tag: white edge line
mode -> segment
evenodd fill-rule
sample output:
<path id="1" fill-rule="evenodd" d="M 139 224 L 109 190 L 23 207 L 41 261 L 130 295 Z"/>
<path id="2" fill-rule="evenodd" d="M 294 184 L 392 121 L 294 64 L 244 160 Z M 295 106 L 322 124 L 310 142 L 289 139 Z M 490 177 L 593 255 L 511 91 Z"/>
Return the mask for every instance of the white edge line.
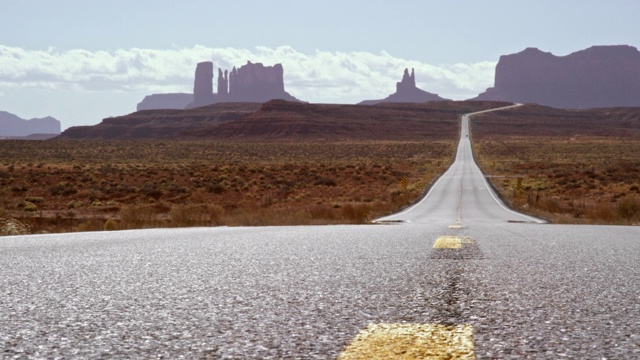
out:
<path id="1" fill-rule="evenodd" d="M 444 177 L 445 174 L 450 171 L 451 167 L 451 165 L 438 179 L 430 188 L 426 195 L 417 203 L 402 211 L 398 213 L 393 214 L 380 218 L 374 220 L 371 222 L 377 222 L 384 221 L 390 218 L 396 217 L 407 213 L 411 211 L 415 208 L 417 207 L 425 201 L 431 194 L 434 189 Z M 407 221 L 405 222 L 409 222 L 411 221 Z"/>
<path id="2" fill-rule="evenodd" d="M 483 182 L 489 193 L 494 200 L 502 209 L 515 215 L 523 217 L 540 224 L 546 223 L 546 221 L 515 211 L 505 206 L 499 198 L 497 198 L 487 181 L 486 177 L 474 160 L 473 162 L 476 169 L 481 175 Z M 382 222 L 392 218 L 406 214 L 424 202 L 429 196 L 445 175 L 445 174 L 451 170 L 452 166 L 450 166 L 438 179 L 431 187 L 427 193 L 419 202 L 404 210 L 398 213 L 393 214 L 373 220 L 372 223 Z M 470 121 L 469 117 L 475 115 L 483 113 L 518 107 L 524 105 L 519 103 L 513 105 L 471 113 L 463 114 L 462 117 L 466 116 Z M 464 140 L 461 137 L 460 141 Z"/>
<path id="3" fill-rule="evenodd" d="M 524 214 L 511 209 L 504 205 L 502 201 L 495 195 L 487 180 L 485 175 L 474 160 L 474 165 L 476 169 L 481 175 L 483 182 L 489 193 L 494 200 L 502 209 L 515 215 L 523 217 L 540 224 L 546 223 L 546 221 Z M 516 104 L 511 106 L 483 111 L 469 114 L 465 114 L 468 118 L 474 115 L 487 112 L 507 109 L 521 106 L 524 104 Z"/>
<path id="4" fill-rule="evenodd" d="M 523 217 L 540 224 L 546 223 L 546 221 L 524 214 L 511 209 L 504 205 L 502 201 L 498 198 L 496 196 L 493 191 L 489 185 L 485 176 L 476 164 L 477 171 L 482 175 L 483 182 L 489 193 L 496 203 L 503 209 L 515 215 Z"/>

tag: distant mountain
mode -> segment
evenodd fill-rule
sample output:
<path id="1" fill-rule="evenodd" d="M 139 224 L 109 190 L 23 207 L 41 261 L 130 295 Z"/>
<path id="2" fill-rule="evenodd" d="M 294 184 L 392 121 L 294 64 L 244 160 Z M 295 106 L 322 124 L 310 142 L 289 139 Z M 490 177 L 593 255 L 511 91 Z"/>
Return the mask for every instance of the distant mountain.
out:
<path id="1" fill-rule="evenodd" d="M 36 138 L 48 137 L 43 134 L 60 134 L 61 130 L 61 125 L 59 121 L 52 117 L 37 118 L 26 120 L 8 112 L 0 111 L 0 137 L 25 137 L 37 134 Z"/>
<path id="2" fill-rule="evenodd" d="M 78 126 L 70 127 L 61 134 L 57 139 L 75 139 L 82 138 L 105 139 L 160 138 L 174 138 L 189 137 L 184 133 L 189 133 L 210 127 L 214 125 L 235 120 L 244 115 L 257 111 L 260 107 L 260 103 L 222 103 L 191 109 L 142 110 L 131 114 L 103 119 L 101 123 L 91 126 Z"/>
<path id="3" fill-rule="evenodd" d="M 620 45 L 618 46 L 596 46 L 564 56 L 558 56 L 532 48 L 528 48 L 519 53 L 501 56 L 496 67 L 495 85 L 472 100 L 505 101 L 521 103 L 534 103 L 552 107 L 569 109 L 640 106 L 640 53 L 635 47 Z"/>
<path id="4" fill-rule="evenodd" d="M 312 104 L 279 100 L 272 100 L 265 103 L 220 103 L 191 109 L 177 110 L 145 110 L 122 116 L 104 119 L 101 123 L 93 126 L 76 126 L 65 130 L 57 139 L 91 138 L 96 139 L 140 139 L 144 138 L 181 139 L 209 139 L 239 141 L 262 141 L 272 139 L 330 139 L 334 140 L 355 139 L 438 139 L 444 135 L 454 137 L 458 132 L 459 114 L 509 105 L 507 103 L 485 102 L 462 102 L 446 101 L 417 104 L 386 103 L 373 106 L 321 104 Z"/>
<path id="5" fill-rule="evenodd" d="M 193 94 L 185 93 L 167 93 L 165 94 L 154 94 L 146 96 L 141 102 L 137 104 L 137 110 L 139 111 L 143 110 L 162 109 L 183 109 L 194 100 Z"/>
<path id="6" fill-rule="evenodd" d="M 415 78 L 415 73 L 413 68 L 410 75 L 409 74 L 408 69 L 405 68 L 402 80 L 396 84 L 396 92 L 388 96 L 387 98 L 379 100 L 366 100 L 357 104 L 360 105 L 373 105 L 385 102 L 410 103 L 422 103 L 432 101 L 441 101 L 448 100 L 439 96 L 417 88 Z"/>

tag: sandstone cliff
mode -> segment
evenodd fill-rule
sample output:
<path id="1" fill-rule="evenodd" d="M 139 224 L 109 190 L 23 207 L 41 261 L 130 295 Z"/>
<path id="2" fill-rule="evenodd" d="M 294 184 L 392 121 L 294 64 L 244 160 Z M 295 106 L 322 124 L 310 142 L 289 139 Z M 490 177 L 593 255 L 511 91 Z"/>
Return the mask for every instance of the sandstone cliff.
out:
<path id="1" fill-rule="evenodd" d="M 185 93 L 167 93 L 165 94 L 154 94 L 146 96 L 141 102 L 137 104 L 137 111 L 157 109 L 183 109 L 192 102 L 193 102 L 194 98 L 193 94 Z"/>
<path id="2" fill-rule="evenodd" d="M 0 111 L 0 137 L 27 137 L 36 134 L 43 134 L 56 135 L 61 133 L 61 125 L 59 121 L 52 117 L 38 118 L 27 120 L 21 118 L 13 114 L 4 111 Z"/>
<path id="3" fill-rule="evenodd" d="M 290 101 L 300 101 L 285 91 L 283 78 L 284 70 L 280 63 L 273 66 L 265 66 L 261 63 L 248 63 L 238 68 L 233 67 L 231 71 L 218 69 L 217 93 L 213 92 L 214 71 L 212 62 L 202 62 L 197 64 L 194 79 L 194 94 L 179 93 L 171 94 L 155 94 L 146 96 L 137 106 L 137 110 L 170 109 L 189 109 L 224 102 L 251 102 L 262 103 L 274 99 L 280 99 Z"/>
<path id="4" fill-rule="evenodd" d="M 388 96 L 387 98 L 379 100 L 366 100 L 359 103 L 359 105 L 373 105 L 385 102 L 410 103 L 422 103 L 432 101 L 438 101 L 449 100 L 439 97 L 439 96 L 420 89 L 416 86 L 414 69 L 411 70 L 411 74 L 409 75 L 408 69 L 405 68 L 402 80 L 396 84 L 396 92 Z"/>
<path id="5" fill-rule="evenodd" d="M 534 103 L 559 108 L 591 108 L 640 106 L 640 53 L 634 46 L 596 46 L 565 56 L 558 56 L 530 47 L 517 54 L 501 56 L 496 68 L 494 86 L 472 100 L 482 100 L 505 101 L 523 103 Z"/>
<path id="6" fill-rule="evenodd" d="M 237 69 L 234 67 L 230 73 L 228 78 L 229 88 L 228 94 L 223 95 L 218 93 L 220 101 L 243 102 L 258 102 L 262 103 L 274 99 L 278 99 L 290 101 L 298 101 L 284 90 L 283 75 L 284 71 L 281 64 L 276 64 L 273 66 L 265 66 L 260 63 L 255 63 L 247 62 L 247 64 Z"/>
<path id="7" fill-rule="evenodd" d="M 209 105 L 215 102 L 213 91 L 213 62 L 202 62 L 197 64 L 194 79 L 193 102 L 187 105 L 187 108 L 192 108 Z"/>

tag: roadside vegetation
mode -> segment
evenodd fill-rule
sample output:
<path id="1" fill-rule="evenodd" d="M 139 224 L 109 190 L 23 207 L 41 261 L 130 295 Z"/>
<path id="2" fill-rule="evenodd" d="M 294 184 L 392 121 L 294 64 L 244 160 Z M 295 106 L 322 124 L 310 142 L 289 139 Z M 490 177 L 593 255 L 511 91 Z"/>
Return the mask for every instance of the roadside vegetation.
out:
<path id="1" fill-rule="evenodd" d="M 474 152 L 479 165 L 503 198 L 510 206 L 523 212 L 542 217 L 554 223 L 640 225 L 640 139 L 637 135 L 640 128 L 640 112 L 636 109 L 621 109 L 585 111 L 568 111 L 532 106 L 526 106 L 518 109 L 478 116 L 472 120 L 472 132 Z"/>
<path id="2" fill-rule="evenodd" d="M 480 160 L 480 165 L 504 198 L 513 207 L 542 217 L 556 223 L 624 224 L 640 224 L 640 156 L 640 141 L 626 141 L 607 139 L 581 139 L 569 142 L 556 139 L 512 139 L 490 140 L 479 141 L 474 146 Z M 518 178 L 522 179 L 518 190 Z"/>
<path id="3" fill-rule="evenodd" d="M 375 218 L 398 210 L 419 198 L 424 190 L 452 161 L 456 140 L 441 141 L 271 142 L 155 141 L 61 140 L 51 141 L 0 141 L 0 235 L 194 226 L 237 226 L 366 223 Z M 404 190 L 400 182 L 403 177 L 408 181 Z"/>
<path id="4" fill-rule="evenodd" d="M 330 130 L 341 126 L 342 121 L 333 121 L 330 129 L 320 119 L 314 129 L 324 129 L 315 139 L 291 138 L 267 141 L 255 137 L 227 140 L 107 140 L 0 141 L 0 235 L 194 226 L 237 226 L 369 223 L 372 219 L 395 212 L 417 200 L 432 181 L 451 164 L 457 143 L 455 131 L 457 114 L 505 104 L 441 102 L 437 105 L 448 111 L 423 124 L 419 118 L 411 120 L 422 132 L 412 132 L 408 120 L 386 129 L 388 140 L 379 140 L 380 134 L 359 140 L 330 136 Z M 640 114 L 638 109 L 561 110 L 532 105 L 474 116 L 471 127 L 476 160 L 509 206 L 557 223 L 640 224 Z M 406 178 L 406 189 L 401 186 L 401 178 Z"/>

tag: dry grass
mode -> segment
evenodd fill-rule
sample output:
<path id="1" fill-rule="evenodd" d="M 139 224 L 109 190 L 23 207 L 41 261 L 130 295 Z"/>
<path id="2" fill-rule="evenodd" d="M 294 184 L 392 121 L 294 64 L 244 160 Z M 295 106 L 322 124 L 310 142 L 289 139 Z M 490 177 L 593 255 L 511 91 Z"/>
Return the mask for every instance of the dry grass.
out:
<path id="1" fill-rule="evenodd" d="M 558 223 L 623 224 L 640 224 L 640 140 L 630 139 L 583 137 L 570 139 L 551 137 L 520 137 L 485 138 L 474 142 L 474 150 L 477 155 L 481 167 L 507 202 L 520 210 L 534 214 Z M 517 178 L 522 178 L 521 189 L 517 189 Z"/>
<path id="2" fill-rule="evenodd" d="M 455 139 L 438 141 L 380 141 L 235 143 L 204 141 L 103 141 L 96 140 L 70 141 L 0 141 L 0 212 L 29 226 L 29 232 L 97 231 L 142 228 L 194 226 L 283 225 L 353 223 L 365 223 L 376 217 L 393 212 L 417 199 L 430 182 L 451 163 L 455 146 Z M 400 177 L 407 177 L 408 186 L 405 191 L 400 184 Z"/>
<path id="3" fill-rule="evenodd" d="M 496 176 L 490 179 L 505 199 L 515 207 L 560 223 L 625 224 L 640 224 L 640 213 L 636 210 L 640 205 L 640 136 L 640 108 L 620 108 L 577 110 L 565 110 L 533 105 L 527 105 L 508 110 L 486 113 L 472 118 L 472 132 L 475 152 L 485 173 Z M 518 176 L 523 179 L 521 189 L 516 189 Z"/>

